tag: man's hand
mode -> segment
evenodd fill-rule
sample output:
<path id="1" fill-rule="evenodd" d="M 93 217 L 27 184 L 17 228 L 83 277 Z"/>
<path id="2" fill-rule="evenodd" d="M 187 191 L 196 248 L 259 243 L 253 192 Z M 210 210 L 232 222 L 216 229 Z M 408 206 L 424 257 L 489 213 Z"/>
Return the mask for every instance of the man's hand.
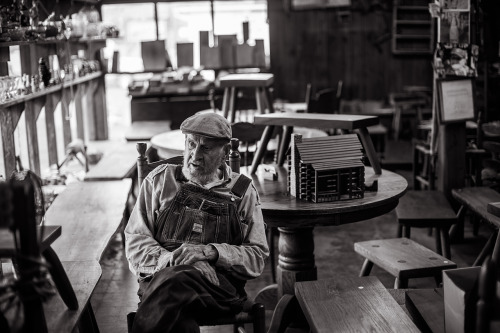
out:
<path id="1" fill-rule="evenodd" d="M 202 275 L 206 278 L 213 284 L 217 286 L 221 285 L 220 284 L 214 268 L 206 261 L 197 261 L 197 262 L 193 264 L 193 267 L 200 271 Z"/>
<path id="2" fill-rule="evenodd" d="M 200 245 L 188 244 L 184 243 L 178 248 L 172 252 L 172 256 L 170 262 L 170 266 L 185 265 L 191 265 L 199 261 L 204 261 L 206 259 L 203 253 L 203 249 L 205 245 Z"/>

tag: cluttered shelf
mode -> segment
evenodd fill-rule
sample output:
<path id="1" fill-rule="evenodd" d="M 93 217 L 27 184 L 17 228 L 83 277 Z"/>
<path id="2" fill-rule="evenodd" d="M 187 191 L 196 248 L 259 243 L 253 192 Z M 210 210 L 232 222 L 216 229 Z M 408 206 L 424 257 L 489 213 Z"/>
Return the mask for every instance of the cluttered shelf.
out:
<path id="1" fill-rule="evenodd" d="M 0 110 L 18 104 L 60 91 L 62 89 L 67 88 L 90 81 L 96 79 L 100 78 L 103 74 L 101 71 L 97 71 L 71 80 L 65 81 L 62 83 L 50 86 L 42 90 L 28 94 L 15 97 L 9 100 L 4 102 L 0 102 Z"/>
<path id="2" fill-rule="evenodd" d="M 27 45 L 50 44 L 56 44 L 69 42 L 70 43 L 90 43 L 103 42 L 109 39 L 115 37 L 108 37 L 104 38 L 100 37 L 89 37 L 85 38 L 81 37 L 81 38 L 76 37 L 68 39 L 62 38 L 64 39 L 59 39 L 55 38 L 44 39 L 32 40 L 2 41 L 0 38 L 0 47 L 19 46 Z"/>

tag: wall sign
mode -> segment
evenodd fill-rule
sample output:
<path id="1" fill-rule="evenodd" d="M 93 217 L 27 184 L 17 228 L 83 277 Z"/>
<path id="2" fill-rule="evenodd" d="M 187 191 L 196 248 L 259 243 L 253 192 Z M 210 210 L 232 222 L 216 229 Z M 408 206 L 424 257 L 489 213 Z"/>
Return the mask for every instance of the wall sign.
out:
<path id="1" fill-rule="evenodd" d="M 439 106 L 439 119 L 441 123 L 460 122 L 460 121 L 473 120 L 475 115 L 474 90 L 474 83 L 472 78 L 462 78 L 458 79 L 439 79 L 436 81 L 438 90 Z"/>

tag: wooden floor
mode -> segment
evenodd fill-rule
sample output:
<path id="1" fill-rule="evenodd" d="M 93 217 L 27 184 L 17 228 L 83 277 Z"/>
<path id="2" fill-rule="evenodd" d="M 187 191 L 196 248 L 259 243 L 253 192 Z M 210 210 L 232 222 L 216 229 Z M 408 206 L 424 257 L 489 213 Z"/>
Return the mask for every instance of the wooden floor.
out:
<path id="1" fill-rule="evenodd" d="M 320 227 L 315 229 L 315 257 L 318 270 L 318 279 L 341 275 L 347 278 L 358 275 L 363 259 L 353 251 L 353 243 L 359 241 L 382 238 L 392 238 L 396 237 L 397 222 L 395 212 L 393 211 L 385 215 L 371 220 L 337 227 Z M 118 233 L 113 239 L 105 254 L 103 264 L 103 275 L 94 295 L 91 300 L 101 333 L 126 332 L 126 314 L 136 308 L 138 300 L 136 295 L 137 283 L 133 275 L 129 271 L 121 242 L 121 237 Z M 452 244 L 452 259 L 461 267 L 470 266 L 489 235 L 489 229 L 482 225 L 478 236 L 473 236 L 471 224 L 466 223 L 465 241 L 459 244 Z M 247 291 L 250 297 L 254 297 L 260 289 L 271 283 L 269 264 L 260 278 L 247 282 Z M 434 238 L 428 235 L 427 230 L 412 230 L 412 239 L 434 250 Z M 392 170 L 399 173 L 409 179 L 411 171 L 408 161 L 401 160 L 397 161 L 393 159 L 391 165 L 396 168 Z M 371 274 L 377 276 L 387 288 L 393 288 L 393 278 L 375 266 Z M 410 281 L 409 288 L 424 287 L 431 288 L 435 286 L 433 279 L 419 279 Z M 201 332 L 232 332 L 232 327 L 218 327 L 216 328 L 203 328 Z M 408 146 L 398 144 L 396 149 L 408 149 Z M 267 322 L 271 319 L 272 312 L 267 310 Z M 399 156 L 409 156 L 404 151 Z M 301 331 L 297 329 L 289 329 L 290 332 Z"/>

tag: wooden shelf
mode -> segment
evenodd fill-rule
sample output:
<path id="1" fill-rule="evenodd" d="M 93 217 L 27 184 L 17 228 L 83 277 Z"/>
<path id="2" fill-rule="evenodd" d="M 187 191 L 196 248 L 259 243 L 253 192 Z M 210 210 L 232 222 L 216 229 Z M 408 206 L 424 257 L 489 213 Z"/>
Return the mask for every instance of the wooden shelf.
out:
<path id="1" fill-rule="evenodd" d="M 9 100 L 0 104 L 0 108 L 7 108 L 12 106 L 18 104 L 44 96 L 60 91 L 62 89 L 87 82 L 99 78 L 104 74 L 101 72 L 95 72 L 81 77 L 79 77 L 69 81 L 66 81 L 61 84 L 56 85 L 48 87 L 40 91 L 26 95 L 20 96 Z"/>
<path id="2" fill-rule="evenodd" d="M 423 0 L 415 5 L 402 4 L 401 0 L 394 0 L 393 7 L 392 51 L 392 53 L 398 55 L 425 54 L 432 55 L 434 48 L 434 21 L 431 17 L 428 9 L 427 2 Z"/>
<path id="3" fill-rule="evenodd" d="M 43 40 L 25 41 L 18 41 L 0 42 L 0 47 L 18 46 L 29 45 L 52 44 L 60 44 L 68 42 L 71 43 L 93 43 L 102 42 L 113 37 L 108 37 L 104 38 L 100 37 L 91 37 L 89 38 L 70 38 L 69 40 L 65 39 L 55 39 L 57 38 Z"/>
<path id="4" fill-rule="evenodd" d="M 395 22 L 399 25 L 431 25 L 431 23 L 430 21 L 422 20 L 398 20 Z"/>
<path id="5" fill-rule="evenodd" d="M 397 6 L 399 10 L 414 11 L 427 11 L 430 9 L 426 6 L 416 6 L 404 5 L 398 6 L 396 3 L 395 6 Z"/>
<path id="6" fill-rule="evenodd" d="M 401 39 L 415 40 L 418 39 L 422 40 L 423 39 L 430 39 L 433 37 L 426 35 L 395 35 L 394 38 Z"/>

